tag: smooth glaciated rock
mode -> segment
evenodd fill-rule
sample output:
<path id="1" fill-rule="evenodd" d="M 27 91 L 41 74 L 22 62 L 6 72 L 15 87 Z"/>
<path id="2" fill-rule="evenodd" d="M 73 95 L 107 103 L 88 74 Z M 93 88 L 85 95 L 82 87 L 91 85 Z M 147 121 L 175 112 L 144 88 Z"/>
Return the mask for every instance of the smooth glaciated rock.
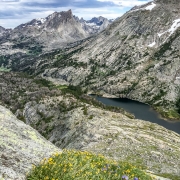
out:
<path id="1" fill-rule="evenodd" d="M 27 172 L 32 168 L 32 165 L 35 165 L 41 162 L 44 158 L 48 157 L 54 153 L 61 150 L 57 148 L 40 135 L 38 132 L 31 127 L 25 124 L 21 121 L 16 118 L 10 111 L 2 106 L 0 106 L 0 179 L 3 178 L 6 180 L 24 180 Z"/>

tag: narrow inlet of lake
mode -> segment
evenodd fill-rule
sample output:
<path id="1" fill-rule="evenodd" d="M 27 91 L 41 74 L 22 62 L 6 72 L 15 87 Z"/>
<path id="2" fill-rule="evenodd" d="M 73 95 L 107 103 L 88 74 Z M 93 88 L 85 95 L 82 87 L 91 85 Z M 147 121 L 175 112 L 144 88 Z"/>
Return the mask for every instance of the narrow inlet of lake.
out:
<path id="1" fill-rule="evenodd" d="M 152 109 L 149 105 L 136 101 L 125 98 L 109 98 L 101 97 L 94 95 L 90 95 L 95 98 L 99 101 L 106 105 L 120 107 L 133 114 L 135 114 L 134 115 L 136 119 L 140 119 L 154 123 L 156 123 L 162 126 L 179 134 L 180 134 L 180 122 L 170 122 L 163 119 L 159 117 L 157 112 Z"/>

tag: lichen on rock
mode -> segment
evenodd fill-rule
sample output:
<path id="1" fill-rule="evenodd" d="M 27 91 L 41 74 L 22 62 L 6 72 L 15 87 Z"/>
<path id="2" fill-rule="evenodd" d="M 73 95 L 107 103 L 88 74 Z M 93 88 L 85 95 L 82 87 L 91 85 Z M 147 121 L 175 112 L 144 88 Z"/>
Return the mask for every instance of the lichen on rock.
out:
<path id="1" fill-rule="evenodd" d="M 16 179 L 20 180 L 24 180 L 26 174 L 31 168 L 33 164 L 35 165 L 39 163 L 43 158 L 48 157 L 55 152 L 60 150 L 53 145 L 44 138 L 35 130 L 31 127 L 25 124 L 21 121 L 16 118 L 10 111 L 2 106 L 0 106 L 0 179 L 3 178 L 7 180 L 12 180 Z"/>

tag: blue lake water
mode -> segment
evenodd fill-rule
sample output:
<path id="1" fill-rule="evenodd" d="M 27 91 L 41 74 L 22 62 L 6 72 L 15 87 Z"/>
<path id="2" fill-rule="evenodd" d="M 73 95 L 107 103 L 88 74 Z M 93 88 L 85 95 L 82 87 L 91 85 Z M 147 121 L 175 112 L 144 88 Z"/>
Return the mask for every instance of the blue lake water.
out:
<path id="1" fill-rule="evenodd" d="M 106 105 L 120 107 L 133 114 L 134 114 L 136 119 L 140 119 L 154 123 L 156 123 L 170 130 L 174 131 L 179 134 L 180 134 L 180 122 L 174 122 L 165 120 L 159 117 L 158 113 L 152 109 L 149 105 L 136 101 L 125 98 L 106 98 L 93 95 L 91 95 L 99 101 Z"/>

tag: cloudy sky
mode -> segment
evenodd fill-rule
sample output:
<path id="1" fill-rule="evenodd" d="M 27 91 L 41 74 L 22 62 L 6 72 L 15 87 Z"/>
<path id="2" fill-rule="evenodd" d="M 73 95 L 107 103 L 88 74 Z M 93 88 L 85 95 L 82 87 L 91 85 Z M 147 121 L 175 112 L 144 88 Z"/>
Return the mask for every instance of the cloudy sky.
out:
<path id="1" fill-rule="evenodd" d="M 25 23 L 35 18 L 42 18 L 47 16 L 55 11 L 65 11 L 71 9 L 72 9 L 73 14 L 81 18 L 82 17 L 87 20 L 92 18 L 93 17 L 103 16 L 106 17 L 110 19 L 119 17 L 131 8 L 136 5 L 140 5 L 148 2 L 152 0 L 0 0 L 0 26 L 2 26 L 6 28 L 13 28 L 23 23 Z"/>

